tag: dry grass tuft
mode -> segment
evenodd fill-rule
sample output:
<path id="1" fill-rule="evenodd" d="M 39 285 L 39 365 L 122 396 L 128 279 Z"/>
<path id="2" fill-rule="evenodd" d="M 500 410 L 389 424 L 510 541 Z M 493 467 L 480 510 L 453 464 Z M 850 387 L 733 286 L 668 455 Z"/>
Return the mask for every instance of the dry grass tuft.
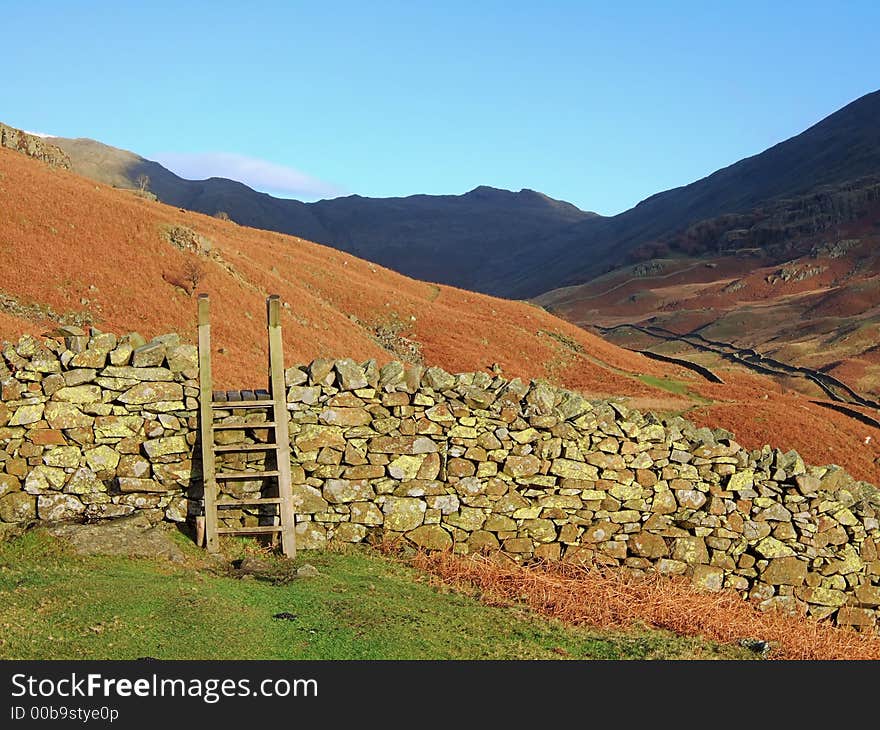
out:
<path id="1" fill-rule="evenodd" d="M 607 629 L 624 629 L 636 626 L 668 630 L 681 635 L 698 636 L 721 643 L 735 644 L 743 640 L 759 640 L 770 643 L 767 658 L 787 660 L 861 660 L 880 659 L 880 636 L 837 627 L 808 618 L 775 611 L 764 612 L 732 591 L 709 593 L 698 590 L 688 579 L 654 574 L 636 576 L 620 569 L 587 568 L 553 562 L 523 567 L 501 556 L 474 555 L 463 557 L 448 552 L 418 553 L 409 560 L 413 565 L 454 586 L 478 591 L 482 601 L 489 605 L 523 604 L 539 614 L 572 624 Z"/>

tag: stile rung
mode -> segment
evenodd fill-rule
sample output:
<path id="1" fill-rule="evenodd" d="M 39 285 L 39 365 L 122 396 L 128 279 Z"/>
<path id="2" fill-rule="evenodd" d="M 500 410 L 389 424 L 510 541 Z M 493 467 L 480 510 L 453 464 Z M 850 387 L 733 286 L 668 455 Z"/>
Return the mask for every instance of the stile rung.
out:
<path id="1" fill-rule="evenodd" d="M 266 450 L 273 450 L 277 448 L 277 444 L 271 443 L 256 443 L 252 444 L 242 444 L 220 445 L 214 445 L 214 452 L 242 452 Z"/>
<path id="2" fill-rule="evenodd" d="M 225 410 L 233 410 L 241 408 L 269 408 L 274 407 L 274 401 L 270 400 L 242 400 L 240 401 L 212 401 L 211 406 L 216 409 Z"/>
<path id="3" fill-rule="evenodd" d="M 259 479 L 265 477 L 278 476 L 280 471 L 274 470 L 268 470 L 266 471 L 243 471 L 219 472 L 215 473 L 215 478 L 220 479 Z"/>
<path id="4" fill-rule="evenodd" d="M 213 430 L 226 430 L 233 429 L 237 430 L 252 429 L 262 429 L 275 428 L 276 422 L 274 421 L 268 421 L 264 422 L 253 423 L 241 422 L 229 422 L 213 423 Z"/>
<path id="5" fill-rule="evenodd" d="M 281 503 L 281 497 L 268 497 L 266 498 L 238 499 L 226 499 L 218 501 L 215 503 L 217 507 L 238 506 L 244 506 L 251 505 L 256 506 L 265 504 L 270 505 L 276 505 Z"/>
<path id="6" fill-rule="evenodd" d="M 216 532 L 219 534 L 227 534 L 231 535 L 240 534 L 256 534 L 263 533 L 282 532 L 284 528 L 281 526 L 256 526 L 254 527 L 226 528 L 218 528 Z"/>

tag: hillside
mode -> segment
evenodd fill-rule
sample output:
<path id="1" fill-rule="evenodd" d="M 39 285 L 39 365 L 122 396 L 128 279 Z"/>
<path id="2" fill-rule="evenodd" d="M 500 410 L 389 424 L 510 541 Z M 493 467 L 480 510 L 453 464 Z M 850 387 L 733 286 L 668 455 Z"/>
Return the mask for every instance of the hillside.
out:
<path id="1" fill-rule="evenodd" d="M 488 371 L 494 363 L 506 377 L 544 378 L 594 397 L 612 397 L 644 410 L 683 413 L 700 424 L 731 429 L 744 446 L 757 449 L 766 443 L 799 450 L 812 464 L 838 463 L 858 478 L 877 481 L 880 430 L 833 411 L 794 391 L 782 392 L 777 383 L 728 362 L 720 370 L 725 384 L 710 383 L 689 369 L 633 354 L 531 305 L 414 280 L 333 249 L 290 236 L 248 228 L 227 221 L 154 202 L 47 165 L 10 150 L 0 149 L 0 249 L 10 265 L 0 268 L 0 337 L 15 339 L 24 332 L 40 334 L 62 323 L 87 324 L 113 332 L 138 331 L 147 338 L 173 330 L 194 341 L 196 322 L 195 292 L 208 292 L 212 295 L 215 372 L 219 384 L 229 387 L 263 386 L 258 374 L 265 371 L 265 296 L 277 292 L 285 304 L 283 323 L 286 362 L 307 362 L 316 357 L 375 358 L 381 363 L 398 358 L 438 365 L 452 372 Z M 196 288 L 187 294 L 186 266 L 203 270 Z"/>
<path id="2" fill-rule="evenodd" d="M 482 186 L 462 195 L 416 195 L 400 198 L 369 198 L 355 195 L 310 203 L 274 197 L 254 190 L 241 183 L 220 177 L 196 181 L 181 178 L 159 164 L 134 154 L 87 139 L 52 138 L 52 142 L 69 153 L 74 172 L 116 187 L 135 189 L 142 174 L 149 178 L 149 190 L 164 203 L 211 215 L 222 211 L 239 224 L 294 235 L 325 244 L 413 277 L 476 290 L 491 291 L 482 286 L 487 272 L 508 256 L 527 256 L 534 243 L 572 224 L 598 216 L 531 190 L 515 192 Z"/>
<path id="3" fill-rule="evenodd" d="M 528 298 L 557 288 L 586 282 L 644 253 L 645 247 L 667 243 L 698 222 L 732 214 L 743 214 L 774 201 L 801 196 L 822 186 L 835 186 L 880 173 L 880 97 L 880 90 L 863 96 L 798 135 L 692 183 L 651 196 L 633 208 L 614 217 L 596 216 L 529 190 L 514 193 L 482 187 L 461 196 L 415 196 L 393 199 L 373 199 L 354 196 L 310 204 L 274 198 L 228 180 L 186 181 L 141 157 L 88 140 L 55 140 L 71 157 L 74 171 L 120 187 L 134 187 L 138 174 L 150 175 L 152 191 L 169 204 L 211 214 L 223 210 L 241 224 L 294 234 L 324 243 L 417 277 L 507 297 Z"/>

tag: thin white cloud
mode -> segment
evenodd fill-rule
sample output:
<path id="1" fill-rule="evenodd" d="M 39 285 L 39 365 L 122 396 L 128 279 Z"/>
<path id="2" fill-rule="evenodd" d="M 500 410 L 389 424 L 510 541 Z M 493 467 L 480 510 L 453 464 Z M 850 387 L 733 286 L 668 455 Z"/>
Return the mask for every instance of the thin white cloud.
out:
<path id="1" fill-rule="evenodd" d="M 312 200 L 337 197 L 347 193 L 342 188 L 310 176 L 293 168 L 260 159 L 233 153 L 214 152 L 204 153 L 167 153 L 154 154 L 153 159 L 181 177 L 192 180 L 201 180 L 211 177 L 223 177 L 241 182 L 256 190 L 278 196 Z"/>

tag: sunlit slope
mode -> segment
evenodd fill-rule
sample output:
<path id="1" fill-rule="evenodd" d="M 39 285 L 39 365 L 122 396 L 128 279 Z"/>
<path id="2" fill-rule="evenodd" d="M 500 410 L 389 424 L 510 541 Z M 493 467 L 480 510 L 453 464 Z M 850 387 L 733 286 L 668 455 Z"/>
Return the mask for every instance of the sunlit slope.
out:
<path id="1" fill-rule="evenodd" d="M 147 337 L 173 330 L 194 342 L 196 331 L 196 293 L 211 294 L 216 380 L 231 386 L 262 384 L 265 367 L 265 296 L 277 292 L 285 303 L 283 327 L 287 363 L 334 355 L 381 361 L 409 358 L 455 371 L 484 370 L 496 362 L 507 376 L 546 377 L 560 381 L 572 378 L 598 394 L 636 395 L 654 390 L 614 369 L 662 374 L 665 366 L 633 355 L 525 303 L 504 300 L 414 280 L 327 247 L 277 233 L 257 230 L 150 201 L 0 148 L 0 247 L 5 265 L 0 268 L 0 335 L 12 339 L 24 332 L 39 334 L 62 322 L 87 323 L 113 332 L 137 331 Z M 178 227 L 193 231 L 205 245 L 201 253 L 180 249 L 168 241 L 168 231 Z M 193 264 L 204 271 L 192 295 L 175 285 Z"/>

